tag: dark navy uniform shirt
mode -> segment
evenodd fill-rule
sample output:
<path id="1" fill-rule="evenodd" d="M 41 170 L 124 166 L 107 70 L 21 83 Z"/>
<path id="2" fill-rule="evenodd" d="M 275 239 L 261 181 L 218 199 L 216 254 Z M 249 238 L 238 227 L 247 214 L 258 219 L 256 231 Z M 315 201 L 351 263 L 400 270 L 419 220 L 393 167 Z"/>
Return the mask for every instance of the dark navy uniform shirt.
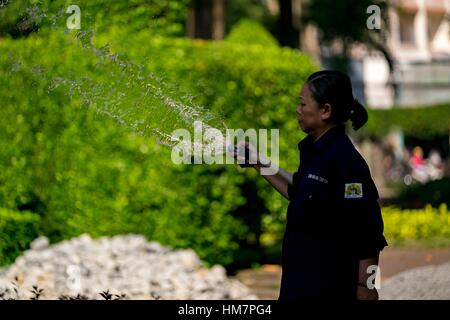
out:
<path id="1" fill-rule="evenodd" d="M 357 151 L 345 132 L 345 126 L 338 126 L 329 130 L 315 142 L 309 135 L 298 144 L 300 152 L 300 165 L 298 170 L 293 176 L 293 184 L 287 188 L 290 202 L 287 213 L 287 221 L 282 250 L 282 274 L 280 300 L 290 300 L 314 298 L 355 299 L 359 268 L 359 260 L 373 257 L 388 244 L 383 235 L 383 223 L 378 200 L 378 193 L 365 161 Z"/>

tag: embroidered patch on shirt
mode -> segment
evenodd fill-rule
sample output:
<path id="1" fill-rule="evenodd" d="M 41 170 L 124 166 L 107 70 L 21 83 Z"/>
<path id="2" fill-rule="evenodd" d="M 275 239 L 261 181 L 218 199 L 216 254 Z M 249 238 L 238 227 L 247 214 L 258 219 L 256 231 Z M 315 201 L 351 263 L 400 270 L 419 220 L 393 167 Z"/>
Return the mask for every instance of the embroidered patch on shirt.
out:
<path id="1" fill-rule="evenodd" d="M 361 198 L 363 197 L 363 193 L 362 184 L 360 183 L 347 183 L 349 184 L 345 184 L 345 191 L 344 198 Z"/>
<path id="2" fill-rule="evenodd" d="M 326 184 L 328 184 L 328 180 L 326 179 L 313 174 L 308 174 L 308 178 L 322 182 Z"/>

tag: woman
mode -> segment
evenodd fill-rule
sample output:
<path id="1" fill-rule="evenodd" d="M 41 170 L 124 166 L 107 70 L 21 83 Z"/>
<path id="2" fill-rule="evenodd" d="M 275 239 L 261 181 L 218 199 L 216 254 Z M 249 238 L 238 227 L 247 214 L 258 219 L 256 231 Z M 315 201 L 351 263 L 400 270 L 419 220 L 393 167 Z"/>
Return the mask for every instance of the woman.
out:
<path id="1" fill-rule="evenodd" d="M 348 75 L 335 71 L 321 71 L 311 75 L 300 92 L 300 104 L 297 109 L 298 125 L 308 136 L 298 144 L 300 155 L 300 165 L 298 171 L 291 175 L 280 167 L 277 174 L 264 176 L 278 191 L 290 201 L 287 213 L 287 220 L 282 249 L 282 277 L 279 300 L 289 300 L 327 298 L 340 299 L 378 299 L 378 294 L 373 285 L 373 270 L 378 265 L 379 253 L 387 244 L 383 234 L 383 223 L 380 208 L 378 204 L 378 193 L 366 163 L 345 133 L 345 124 L 349 119 L 356 131 L 368 121 L 368 115 L 363 106 L 353 98 L 351 83 Z M 238 147 L 245 147 L 250 154 L 256 155 L 255 148 L 247 143 L 241 143 Z M 259 172 L 266 161 L 258 161 L 253 167 Z M 243 161 L 238 153 L 234 156 Z"/>

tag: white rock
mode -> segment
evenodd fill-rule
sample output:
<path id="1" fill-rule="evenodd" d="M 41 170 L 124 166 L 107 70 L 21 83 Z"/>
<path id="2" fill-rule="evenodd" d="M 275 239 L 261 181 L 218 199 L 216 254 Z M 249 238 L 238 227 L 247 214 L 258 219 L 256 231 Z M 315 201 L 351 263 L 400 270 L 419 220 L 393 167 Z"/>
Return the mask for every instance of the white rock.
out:
<path id="1" fill-rule="evenodd" d="M 46 248 L 49 246 L 49 242 L 48 238 L 42 236 L 35 239 L 30 245 L 31 249 L 36 250 L 41 250 Z"/>
<path id="2" fill-rule="evenodd" d="M 434 265 L 416 268 L 402 272 L 396 275 L 382 283 L 379 292 L 380 299 L 385 300 L 427 300 L 431 299 L 436 300 L 450 300 L 450 263 L 445 263 L 440 265 Z"/>
<path id="3" fill-rule="evenodd" d="M 83 233 L 80 237 L 49 246 L 43 238 L 35 240 L 32 248 L 19 257 L 14 264 L 1 270 L 0 279 L 0 291 L 2 283 L 10 283 L 15 276 L 20 276 L 19 298 L 27 299 L 30 295 L 29 291 L 34 284 L 45 289 L 42 298 L 55 299 L 62 295 L 74 295 L 81 293 L 91 299 L 102 299 L 98 292 L 109 290 L 113 294 L 125 293 L 129 299 L 154 299 L 157 295 L 162 299 L 254 299 L 245 286 L 235 280 L 229 280 L 223 267 L 217 264 L 210 269 L 205 268 L 196 253 L 192 249 L 176 250 L 162 246 L 157 241 L 147 242 L 143 236 L 133 234 L 109 238 L 105 237 L 93 240 L 89 235 Z"/>

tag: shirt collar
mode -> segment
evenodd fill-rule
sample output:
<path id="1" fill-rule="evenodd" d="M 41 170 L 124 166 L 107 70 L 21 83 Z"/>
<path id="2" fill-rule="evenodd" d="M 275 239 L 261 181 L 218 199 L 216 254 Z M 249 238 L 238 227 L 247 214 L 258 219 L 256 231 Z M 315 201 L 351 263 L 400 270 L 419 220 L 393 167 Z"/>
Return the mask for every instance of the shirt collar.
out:
<path id="1" fill-rule="evenodd" d="M 338 125 L 326 131 L 318 140 L 314 142 L 314 138 L 313 137 L 309 135 L 298 143 L 298 147 L 300 150 L 309 149 L 316 151 L 321 151 L 325 149 L 329 142 L 333 140 L 333 138 L 340 135 L 345 134 L 345 126 L 343 125 Z"/>

